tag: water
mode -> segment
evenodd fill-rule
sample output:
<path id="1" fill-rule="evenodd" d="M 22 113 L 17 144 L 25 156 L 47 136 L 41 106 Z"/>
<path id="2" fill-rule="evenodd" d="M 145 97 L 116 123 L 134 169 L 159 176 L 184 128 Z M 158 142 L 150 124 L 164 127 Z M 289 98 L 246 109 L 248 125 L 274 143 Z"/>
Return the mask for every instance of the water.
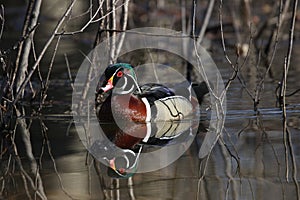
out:
<path id="1" fill-rule="evenodd" d="M 276 57 L 274 70 L 275 81 L 268 78 L 265 83 L 259 106 L 259 113 L 253 112 L 253 101 L 238 81 L 234 80 L 227 94 L 227 114 L 223 134 L 207 158 L 198 158 L 199 149 L 206 135 L 206 130 L 209 126 L 209 122 L 206 117 L 209 113 L 204 106 L 200 124 L 200 131 L 196 136 L 188 150 L 177 160 L 168 166 L 155 171 L 144 173 L 138 173 L 127 179 L 114 179 L 109 177 L 106 166 L 93 160 L 87 152 L 76 131 L 71 113 L 71 107 L 72 89 L 64 59 L 63 54 L 68 55 L 73 77 L 75 77 L 77 70 L 84 58 L 80 51 L 88 52 L 92 37 L 87 34 L 82 37 L 76 36 L 64 39 L 53 71 L 48 97 L 41 118 L 37 117 L 32 118 L 31 133 L 33 151 L 39 166 L 44 189 L 48 199 L 119 199 L 123 200 L 136 199 L 158 200 L 177 199 L 297 199 L 299 193 L 298 178 L 299 180 L 300 150 L 299 142 L 300 124 L 299 93 L 287 98 L 287 123 L 289 134 L 283 134 L 284 125 L 282 115 L 282 110 L 276 107 L 275 90 L 277 86 L 276 81 L 281 79 L 282 59 Z M 13 199 L 28 199 L 20 173 L 15 169 L 12 173 L 5 176 L 5 182 L 0 176 L 0 185 L 6 187 L 0 195 Z M 298 63 L 300 52 L 299 43 L 296 43 L 288 79 L 288 94 L 300 88 Z M 232 72 L 230 66 L 223 60 L 221 48 L 211 51 L 224 80 L 228 79 Z M 1 48 L 14 44 L 18 32 L 22 26 L 22 20 L 15 20 L 18 24 L 14 24 L 8 20 L 8 25 L 14 28 L 13 34 L 7 34 L 3 36 L 7 41 Z M 248 66 L 241 73 L 252 93 L 258 76 Z M 17 133 L 16 140 L 25 170 L 29 173 L 30 168 L 19 133 Z M 7 9 L 7 20 L 17 13 L 19 18 L 24 13 L 25 5 L 13 5 Z M 51 50 L 42 64 L 42 71 L 46 71 L 50 61 Z M 40 118 L 47 128 L 47 142 L 41 131 Z M 44 15 L 43 21 L 55 21 L 55 16 Z M 5 171 L 5 166 L 9 160 L 5 159 L 1 164 L 1 176 Z M 278 54 L 284 55 L 286 51 L 286 45 L 282 45 Z M 42 45 L 47 37 L 43 36 L 40 40 Z M 46 147 L 49 143 L 50 150 Z M 43 35 L 42 31 L 37 33 Z M 216 41 L 215 45 L 220 45 Z"/>

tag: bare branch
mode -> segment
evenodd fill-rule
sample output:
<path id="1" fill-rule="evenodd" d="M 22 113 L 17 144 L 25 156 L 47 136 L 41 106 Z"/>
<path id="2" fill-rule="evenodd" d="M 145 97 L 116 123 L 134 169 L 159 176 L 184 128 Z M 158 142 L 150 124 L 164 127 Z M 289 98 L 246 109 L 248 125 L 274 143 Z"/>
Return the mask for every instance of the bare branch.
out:
<path id="1" fill-rule="evenodd" d="M 125 32 L 126 31 L 127 27 L 128 17 L 128 12 L 129 0 L 124 0 L 123 13 L 121 17 L 122 25 L 122 26 L 121 30 Z M 125 33 L 123 35 L 122 33 L 119 42 L 118 40 L 118 45 L 116 49 L 115 56 L 115 58 L 116 60 L 121 50 L 125 37 Z"/>
<path id="2" fill-rule="evenodd" d="M 50 77 L 53 67 L 54 62 L 58 48 L 61 38 L 61 36 L 58 36 L 57 42 L 56 42 L 53 54 L 52 55 L 48 70 L 47 75 L 45 82 L 42 86 L 43 86 L 42 88 L 41 97 L 40 106 L 39 104 L 38 112 L 41 112 L 43 105 L 47 97 L 47 94 L 50 82 Z"/>
<path id="3" fill-rule="evenodd" d="M 198 37 L 197 42 L 199 45 L 202 42 L 204 35 L 208 25 L 212 12 L 215 2 L 215 0 L 210 0 L 209 3 L 206 13 L 206 14 L 201 30 Z"/>
<path id="4" fill-rule="evenodd" d="M 109 2 L 109 7 L 112 11 L 112 12 L 109 16 L 109 23 L 107 23 L 107 26 L 112 29 L 116 29 L 116 1 L 114 0 L 111 0 L 106 2 Z M 111 63 L 115 63 L 116 61 L 116 32 L 112 32 L 111 35 L 110 39 L 109 37 L 110 43 L 110 61 Z"/>
<path id="5" fill-rule="evenodd" d="M 20 57 L 18 57 L 16 64 L 18 64 L 18 66 L 16 66 L 16 83 L 15 87 L 17 92 L 19 90 L 26 77 L 26 75 L 28 68 L 29 54 L 30 56 L 31 46 L 34 34 L 34 31 L 32 31 L 29 36 L 29 37 L 25 39 L 24 44 L 23 42 L 19 49 L 18 53 Z M 23 28 L 23 37 L 30 30 L 34 28 L 38 23 L 38 19 L 40 11 L 42 0 L 32 0 L 29 5 L 28 11 L 27 14 L 27 18 Z M 20 91 L 20 92 L 23 97 L 23 91 L 24 90 Z"/>
<path id="6" fill-rule="evenodd" d="M 53 164 L 53 167 L 59 181 L 60 186 L 62 190 L 70 199 L 74 199 L 67 191 L 64 186 L 62 182 L 62 179 L 58 171 L 54 156 L 53 156 L 51 148 L 50 142 L 48 138 L 47 132 L 47 128 L 42 120 L 38 120 L 40 121 L 40 125 L 42 129 L 42 132 L 44 137 L 44 141 L 47 147 L 48 151 L 48 153 Z"/>
<path id="7" fill-rule="evenodd" d="M 74 90 L 74 86 L 72 77 L 71 72 L 71 71 L 68 58 L 67 55 L 68 54 L 64 54 L 66 64 L 68 73 L 68 75 L 72 89 Z"/>
<path id="8" fill-rule="evenodd" d="M 0 38 L 1 40 L 2 36 L 4 28 L 5 20 L 4 11 L 4 7 L 1 3 L 0 7 L 1 11 L 0 16 L 1 25 L 0 32 Z"/>
<path id="9" fill-rule="evenodd" d="M 32 67 L 31 71 L 30 71 L 17 92 L 17 93 L 14 100 L 13 100 L 12 104 L 15 105 L 23 91 L 26 85 L 29 81 L 31 78 L 31 77 L 39 64 L 45 53 L 48 48 L 52 42 L 59 30 L 63 23 L 70 13 L 76 1 L 77 0 L 73 0 L 70 4 L 68 8 L 61 19 L 59 21 L 54 30 L 52 34 L 46 43 L 37 59 L 35 63 Z"/>
<path id="10" fill-rule="evenodd" d="M 95 13 L 85 24 L 80 30 L 78 30 L 70 32 L 57 32 L 54 34 L 59 35 L 73 35 L 84 32 L 86 28 L 90 25 L 94 23 L 96 23 L 106 18 L 112 13 L 116 10 L 120 9 L 125 4 L 122 4 L 116 7 L 115 10 L 112 10 L 108 12 L 104 15 L 96 19 L 95 19 L 98 15 L 102 8 L 102 3 L 103 5 L 104 1 L 101 1 L 101 3 L 98 7 Z"/>

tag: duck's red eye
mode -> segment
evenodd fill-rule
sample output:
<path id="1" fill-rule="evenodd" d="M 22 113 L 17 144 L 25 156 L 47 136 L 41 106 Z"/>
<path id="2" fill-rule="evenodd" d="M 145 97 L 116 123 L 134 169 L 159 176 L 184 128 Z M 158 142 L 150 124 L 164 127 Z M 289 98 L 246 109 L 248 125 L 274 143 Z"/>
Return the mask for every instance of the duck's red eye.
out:
<path id="1" fill-rule="evenodd" d="M 117 77 L 122 77 L 123 76 L 123 72 L 122 71 L 118 71 L 120 72 L 117 72 Z"/>

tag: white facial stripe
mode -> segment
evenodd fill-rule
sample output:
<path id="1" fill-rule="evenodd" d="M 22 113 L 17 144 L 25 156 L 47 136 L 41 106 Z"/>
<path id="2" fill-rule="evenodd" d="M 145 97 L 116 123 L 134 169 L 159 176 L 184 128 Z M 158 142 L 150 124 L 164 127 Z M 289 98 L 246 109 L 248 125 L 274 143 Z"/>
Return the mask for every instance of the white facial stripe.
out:
<path id="1" fill-rule="evenodd" d="M 127 77 L 124 76 L 124 80 L 125 82 L 121 88 L 121 89 L 125 91 L 125 86 L 126 88 L 127 82 L 128 82 Z"/>
<path id="2" fill-rule="evenodd" d="M 140 94 L 141 92 L 141 91 L 137 82 L 137 81 L 132 75 L 128 74 L 126 75 L 129 76 L 130 76 L 134 82 L 135 85 L 139 92 Z"/>
<path id="3" fill-rule="evenodd" d="M 129 93 L 133 92 L 134 88 L 134 85 L 132 85 L 132 86 L 128 92 Z"/>
<path id="4" fill-rule="evenodd" d="M 127 91 L 122 89 L 121 87 L 122 90 L 117 92 L 119 93 L 117 94 L 128 94 L 132 92 L 133 92 L 134 88 L 134 85 L 132 85 L 132 87 L 128 90 Z"/>
<path id="5" fill-rule="evenodd" d="M 129 160 L 126 155 L 121 156 L 126 160 L 126 168 L 129 168 Z"/>

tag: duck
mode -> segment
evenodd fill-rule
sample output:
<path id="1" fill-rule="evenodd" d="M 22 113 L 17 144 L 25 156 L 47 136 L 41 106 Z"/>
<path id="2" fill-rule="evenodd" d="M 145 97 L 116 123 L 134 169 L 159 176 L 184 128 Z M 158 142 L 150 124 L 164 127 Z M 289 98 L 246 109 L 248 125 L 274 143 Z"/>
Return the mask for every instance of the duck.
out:
<path id="1" fill-rule="evenodd" d="M 165 121 L 170 121 L 181 120 L 193 114 L 197 106 L 194 102 L 201 103 L 205 94 L 209 92 L 205 82 L 198 84 L 194 83 L 190 85 L 195 92 L 196 100 L 193 96 L 191 101 L 189 98 L 191 98 L 189 86 L 184 83 L 180 83 L 172 89 L 158 83 L 149 83 L 139 86 L 133 65 L 126 63 L 117 63 L 110 65 L 106 68 L 97 85 L 95 100 L 96 114 L 99 121 L 104 122 L 112 122 L 119 119 L 124 120 L 130 120 L 136 122 L 144 122 L 164 120 Z M 177 93 L 183 94 L 178 96 Z"/>
<path id="2" fill-rule="evenodd" d="M 180 122 L 184 120 L 193 118 L 196 112 L 198 107 L 202 102 L 205 95 L 209 92 L 205 82 L 189 84 L 185 82 L 176 84 L 171 88 L 159 83 L 148 83 L 141 85 L 138 84 L 138 80 L 135 71 L 135 67 L 128 63 L 117 63 L 108 65 L 98 82 L 95 94 L 95 109 L 98 120 L 103 131 L 108 139 L 123 152 L 116 154 L 114 150 L 109 150 L 113 156 L 105 157 L 111 169 L 119 176 L 126 177 L 130 174 L 134 174 L 134 169 L 136 169 L 137 161 L 144 144 L 157 145 L 164 145 L 188 129 L 190 124 Z M 117 157 L 127 161 L 125 167 L 118 166 L 119 163 Z M 191 95 L 191 88 L 196 92 L 194 96 Z M 112 149 L 112 146 L 103 148 L 104 150 Z M 94 148 L 100 148 L 98 143 Z M 132 159 L 127 158 L 128 156 Z"/>

